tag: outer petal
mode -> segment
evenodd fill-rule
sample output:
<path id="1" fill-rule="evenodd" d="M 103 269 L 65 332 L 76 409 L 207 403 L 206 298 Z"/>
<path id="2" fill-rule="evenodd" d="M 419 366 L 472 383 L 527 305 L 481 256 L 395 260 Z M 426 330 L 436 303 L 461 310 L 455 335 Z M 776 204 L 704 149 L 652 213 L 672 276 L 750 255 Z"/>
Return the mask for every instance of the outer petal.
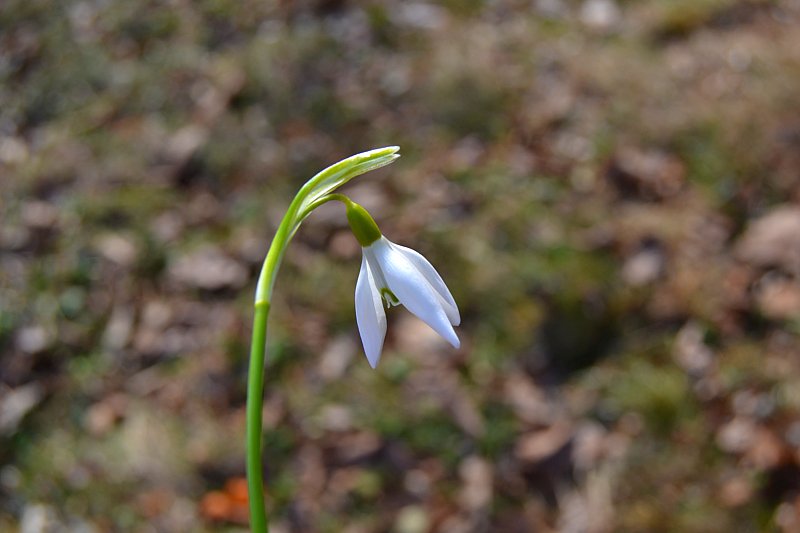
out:
<path id="1" fill-rule="evenodd" d="M 441 277 L 429 261 L 419 253 L 412 249 L 394 243 L 390 243 L 394 248 L 402 252 L 420 272 L 436 292 L 440 299 L 443 308 L 450 322 L 454 326 L 460 325 L 460 315 L 455 301 Z"/>
<path id="2" fill-rule="evenodd" d="M 372 245 L 374 255 L 381 269 L 389 288 L 409 311 L 425 322 L 440 335 L 456 348 L 460 346 L 460 342 L 443 308 L 439 295 L 411 261 L 403 252 L 394 248 L 388 240 L 383 238 Z"/>
<path id="3" fill-rule="evenodd" d="M 375 284 L 374 278 L 368 264 L 366 257 L 362 256 L 362 261 L 355 291 L 355 308 L 358 327 L 365 353 L 371 367 L 375 368 L 380 358 L 386 331 L 386 319 L 379 291 Z"/>

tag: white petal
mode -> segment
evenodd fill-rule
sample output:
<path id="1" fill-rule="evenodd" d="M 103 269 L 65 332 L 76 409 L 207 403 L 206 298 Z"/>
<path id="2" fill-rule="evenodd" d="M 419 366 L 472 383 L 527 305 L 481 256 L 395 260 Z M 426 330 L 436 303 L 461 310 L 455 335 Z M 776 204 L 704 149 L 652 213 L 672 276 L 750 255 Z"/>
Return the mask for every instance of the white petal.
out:
<path id="1" fill-rule="evenodd" d="M 376 245 L 383 246 L 382 244 L 386 239 L 383 237 L 368 247 L 362 248 L 363 256 L 367 261 L 374 286 L 380 291 L 381 288 L 389 288 L 383 275 L 381 269 L 374 252 Z"/>
<path id="2" fill-rule="evenodd" d="M 389 288 L 407 309 L 426 323 L 453 346 L 459 348 L 460 342 L 451 324 L 443 307 L 439 296 L 426 279 L 402 251 L 393 248 L 388 240 L 383 238 L 371 246 Z"/>
<path id="3" fill-rule="evenodd" d="M 444 310 L 450 322 L 454 326 L 460 325 L 460 315 L 455 300 L 439 274 L 428 260 L 419 253 L 412 249 L 394 243 L 390 243 L 394 248 L 400 250 L 412 263 L 420 272 L 430 284 L 440 298 Z"/>
<path id="4" fill-rule="evenodd" d="M 374 279 L 366 258 L 362 256 L 362 262 L 355 290 L 355 307 L 357 323 L 365 353 L 372 368 L 375 368 L 380 358 L 386 331 L 386 319 L 379 291 L 375 284 Z"/>

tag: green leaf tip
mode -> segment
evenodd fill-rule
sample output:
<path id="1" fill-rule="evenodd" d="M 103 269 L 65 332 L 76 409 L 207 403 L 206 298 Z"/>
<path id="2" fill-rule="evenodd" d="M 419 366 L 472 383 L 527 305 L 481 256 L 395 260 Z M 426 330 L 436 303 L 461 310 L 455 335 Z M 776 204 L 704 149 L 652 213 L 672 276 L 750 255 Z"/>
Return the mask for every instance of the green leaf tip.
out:
<path id="1" fill-rule="evenodd" d="M 370 171 L 390 164 L 400 156 L 398 146 L 388 146 L 367 151 L 351 156 L 330 166 L 317 174 L 303 186 L 298 194 L 301 199 L 297 213 L 303 214 L 309 206 L 324 196 L 332 192 L 355 177 Z"/>

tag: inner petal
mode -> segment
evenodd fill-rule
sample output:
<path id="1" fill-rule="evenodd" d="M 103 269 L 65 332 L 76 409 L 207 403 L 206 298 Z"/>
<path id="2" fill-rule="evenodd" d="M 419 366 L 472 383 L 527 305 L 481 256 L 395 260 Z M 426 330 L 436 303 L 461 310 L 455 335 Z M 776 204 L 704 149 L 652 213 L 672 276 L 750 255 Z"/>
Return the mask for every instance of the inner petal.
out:
<path id="1" fill-rule="evenodd" d="M 388 289 L 388 285 L 385 278 L 384 274 L 378 261 L 377 261 L 375 252 L 377 248 L 383 245 L 383 237 L 371 245 L 362 249 L 364 257 L 369 265 L 369 269 L 376 287 L 378 290 Z"/>
<path id="2" fill-rule="evenodd" d="M 383 298 L 387 308 L 394 306 L 400 305 L 400 302 L 396 295 L 392 291 L 386 287 L 380 289 L 380 293 Z"/>

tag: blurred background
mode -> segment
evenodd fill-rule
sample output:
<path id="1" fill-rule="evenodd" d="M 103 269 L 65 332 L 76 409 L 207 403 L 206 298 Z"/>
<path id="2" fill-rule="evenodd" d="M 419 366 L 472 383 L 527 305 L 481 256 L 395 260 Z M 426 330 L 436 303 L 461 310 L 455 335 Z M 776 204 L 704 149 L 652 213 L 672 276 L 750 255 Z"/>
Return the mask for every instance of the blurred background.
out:
<path id="1" fill-rule="evenodd" d="M 297 234 L 280 272 L 270 325 L 264 422 L 269 501 L 275 532 L 399 533 L 681 531 L 799 531 L 800 523 L 800 4 L 798 0 L 452 0 L 441 1 L 251 0 L 3 0 L 0 17 L 0 532 L 232 532 L 246 530 L 246 489 L 243 484 L 246 372 L 255 277 L 273 233 L 295 191 L 315 172 L 353 153 L 396 143 L 404 156 L 392 166 L 356 179 L 342 191 L 369 208 L 390 240 L 418 249 L 436 265 L 462 308 L 461 348 L 455 351 L 403 308 L 392 309 L 382 362 L 374 372 L 363 355 L 355 324 L 353 295 L 361 254 L 338 204 L 317 210 Z"/>

